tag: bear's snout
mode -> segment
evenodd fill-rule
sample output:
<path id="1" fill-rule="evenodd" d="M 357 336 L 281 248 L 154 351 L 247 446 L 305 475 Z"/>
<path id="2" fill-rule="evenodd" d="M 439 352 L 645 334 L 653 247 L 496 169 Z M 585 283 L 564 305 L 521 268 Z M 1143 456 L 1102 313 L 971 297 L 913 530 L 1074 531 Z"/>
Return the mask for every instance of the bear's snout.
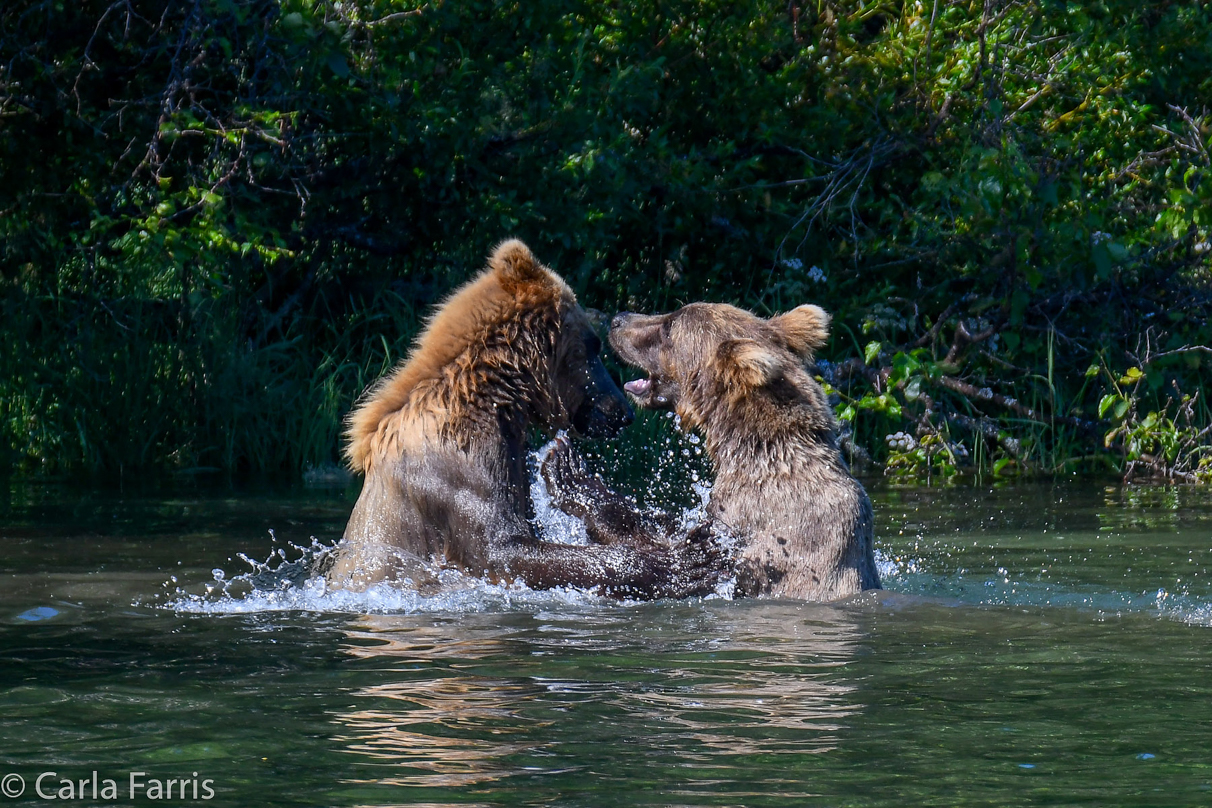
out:
<path id="1" fill-rule="evenodd" d="M 572 421 L 572 426 L 578 434 L 591 438 L 614 438 L 623 429 L 635 420 L 634 411 L 620 391 L 615 394 L 607 394 L 591 399 L 587 399 L 574 415 Z"/>

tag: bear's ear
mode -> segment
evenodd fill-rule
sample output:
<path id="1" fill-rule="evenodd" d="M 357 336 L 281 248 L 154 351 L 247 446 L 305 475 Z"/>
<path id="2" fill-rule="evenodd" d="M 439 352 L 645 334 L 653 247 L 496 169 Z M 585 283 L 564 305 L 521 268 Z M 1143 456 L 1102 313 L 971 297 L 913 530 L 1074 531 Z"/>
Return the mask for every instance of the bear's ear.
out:
<path id="1" fill-rule="evenodd" d="M 806 358 L 826 343 L 829 333 L 830 315 L 817 305 L 802 305 L 791 311 L 774 317 L 769 322 L 784 339 L 791 351 Z"/>
<path id="2" fill-rule="evenodd" d="M 498 244 L 489 259 L 489 267 L 496 275 L 504 289 L 512 294 L 524 287 L 535 284 L 545 285 L 550 282 L 548 272 L 535 258 L 527 246 L 521 240 L 511 239 Z"/>
<path id="3" fill-rule="evenodd" d="M 780 359 L 776 352 L 758 342 L 748 339 L 733 339 L 722 342 L 717 353 L 721 377 L 727 389 L 734 392 L 743 392 L 764 386 L 778 377 L 781 371 Z"/>

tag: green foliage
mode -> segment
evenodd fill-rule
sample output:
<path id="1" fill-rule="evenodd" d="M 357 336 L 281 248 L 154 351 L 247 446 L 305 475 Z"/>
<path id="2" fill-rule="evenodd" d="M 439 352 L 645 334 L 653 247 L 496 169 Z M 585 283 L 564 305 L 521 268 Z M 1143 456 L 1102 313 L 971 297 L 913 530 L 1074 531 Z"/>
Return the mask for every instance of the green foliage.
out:
<path id="1" fill-rule="evenodd" d="M 1149 387 L 1150 374 L 1138 367 L 1131 367 L 1121 377 L 1104 370 L 1113 391 L 1100 398 L 1099 414 L 1110 422 L 1111 427 L 1104 437 L 1104 446 L 1109 449 L 1118 448 L 1124 460 L 1126 476 L 1192 482 L 1212 482 L 1212 449 L 1207 438 L 1212 432 L 1206 412 L 1197 414 L 1199 394 L 1185 396 L 1174 383 L 1171 395 L 1159 409 L 1152 410 L 1142 417 L 1139 413 L 1141 402 L 1154 397 L 1142 396 L 1140 390 Z"/>
<path id="2" fill-rule="evenodd" d="M 340 416 L 363 386 L 402 355 L 425 309 L 476 270 L 495 241 L 517 234 L 570 280 L 588 306 L 656 311 L 697 299 L 730 301 L 767 313 L 814 301 L 835 314 L 831 359 L 841 416 L 879 460 L 896 460 L 883 436 L 908 429 L 927 455 L 892 466 L 938 477 L 941 462 L 995 471 L 1125 468 L 1132 455 L 1105 449 L 1102 437 L 1137 407 L 1163 413 L 1171 389 L 1202 390 L 1207 356 L 1179 349 L 1208 344 L 1212 182 L 1207 109 L 1212 103 L 1212 17 L 1206 2 L 1077 4 L 1042 0 L 901 3 L 529 2 L 374 0 L 142 0 L 126 3 L 17 0 L 0 7 L 0 430 L 0 463 L 29 471 L 131 468 L 300 468 L 336 460 Z M 1089 369 L 1127 360 L 1147 377 L 1119 416 L 1120 391 Z M 1144 339 L 1159 359 L 1131 359 Z"/>
<path id="3" fill-rule="evenodd" d="M 938 434 L 927 433 L 917 440 L 902 431 L 888 436 L 887 441 L 889 448 L 885 471 L 890 476 L 903 479 L 924 479 L 929 483 L 935 475 L 944 480 L 951 478 L 958 474 L 966 454 L 961 446 L 954 446 Z"/>

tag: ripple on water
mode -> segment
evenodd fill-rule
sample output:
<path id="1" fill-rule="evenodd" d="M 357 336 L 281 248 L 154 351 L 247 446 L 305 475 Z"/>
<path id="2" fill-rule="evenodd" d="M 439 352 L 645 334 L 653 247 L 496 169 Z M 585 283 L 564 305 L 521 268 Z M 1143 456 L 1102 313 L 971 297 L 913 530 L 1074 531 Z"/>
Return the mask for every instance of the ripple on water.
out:
<path id="1" fill-rule="evenodd" d="M 254 585 L 251 580 L 270 578 L 259 561 L 257 571 L 236 576 L 230 580 L 221 574 L 200 593 L 178 589 L 163 606 L 178 612 L 208 614 L 243 614 L 261 612 L 299 611 L 363 614 L 463 613 L 527 610 L 549 606 L 568 606 L 601 603 L 605 600 L 585 591 L 573 589 L 532 590 L 524 586 L 494 584 L 450 570 L 437 570 L 438 591 L 428 594 L 411 587 L 409 583 L 380 583 L 359 591 L 329 588 L 323 576 L 318 574 L 297 582 L 290 578 L 295 569 L 285 570 L 281 567 L 311 567 L 309 559 L 281 564 L 269 572 L 283 574 L 282 582 L 276 586 Z"/>
<path id="2" fill-rule="evenodd" d="M 1185 532 L 1183 550 L 1157 531 L 1172 533 L 1204 513 L 1168 509 L 1169 519 L 1129 519 L 1122 502 L 1107 516 L 1101 494 L 1089 503 L 1065 501 L 1072 494 L 1043 489 L 1029 492 L 973 491 L 982 506 L 974 510 L 937 508 L 935 491 L 875 493 L 877 520 L 877 567 L 886 590 L 921 598 L 993 607 L 1072 608 L 1107 616 L 1125 613 L 1153 614 L 1193 625 L 1212 626 L 1212 596 L 1200 576 L 1212 551 Z M 216 614 L 285 611 L 387 614 L 531 611 L 551 606 L 598 606 L 611 601 L 573 588 L 535 591 L 521 585 L 494 584 L 450 570 L 434 569 L 439 586 L 421 590 L 406 584 L 377 584 L 360 593 L 328 588 L 322 576 L 311 574 L 334 548 L 313 540 L 309 547 L 290 545 L 261 562 L 240 555 L 250 569 L 229 577 L 224 570 L 214 570 L 214 580 L 197 587 L 177 587 L 162 604 L 175 611 Z M 555 508 L 538 468 L 553 444 L 549 443 L 530 455 L 536 532 L 545 540 L 584 545 L 588 540 L 583 522 Z M 703 519 L 711 487 L 695 482 L 696 504 L 681 511 L 686 526 Z M 672 449 L 661 456 L 660 465 L 682 462 Z M 29 622 L 48 618 L 36 609 L 19 617 Z M 1108 534 L 1109 523 L 1127 532 Z M 1175 557 L 1162 565 L 1165 551 Z"/>
<path id="3" fill-rule="evenodd" d="M 234 614 L 273 611 L 301 611 L 384 614 L 491 612 L 517 610 L 529 611 L 550 606 L 598 605 L 614 602 L 587 591 L 569 587 L 537 591 L 520 584 L 495 584 L 448 569 L 432 568 L 439 585 L 420 591 L 409 583 L 380 583 L 360 592 L 329 588 L 322 575 L 312 573 L 335 548 L 313 539 L 310 547 L 291 544 L 275 551 L 263 562 L 239 553 L 239 558 L 251 569 L 230 577 L 220 568 L 212 572 L 214 580 L 205 584 L 201 593 L 177 586 L 163 605 L 176 611 L 191 613 Z M 543 540 L 583 546 L 589 542 L 583 521 L 554 507 L 544 479 L 536 470 L 555 444 L 553 440 L 530 455 L 531 493 L 535 512 L 534 527 Z M 694 487 L 699 503 L 683 511 L 682 522 L 688 525 L 700 520 L 711 489 L 697 482 Z M 726 587 L 718 597 L 728 597 Z"/>

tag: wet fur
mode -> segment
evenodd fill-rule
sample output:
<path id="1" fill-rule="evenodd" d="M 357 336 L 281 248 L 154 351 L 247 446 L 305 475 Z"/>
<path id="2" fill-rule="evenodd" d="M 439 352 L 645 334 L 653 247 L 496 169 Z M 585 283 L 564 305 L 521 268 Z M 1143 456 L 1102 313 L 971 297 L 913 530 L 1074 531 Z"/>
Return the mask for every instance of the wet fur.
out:
<path id="1" fill-rule="evenodd" d="M 382 580 L 410 580 L 419 585 L 431 583 L 434 566 L 451 567 L 496 581 L 520 580 L 532 587 L 577 586 L 619 596 L 643 598 L 688 594 L 702 587 L 695 564 L 703 560 L 642 535 L 608 545 L 572 546 L 541 541 L 534 533 L 526 463 L 528 430 L 533 426 L 554 429 L 609 423 L 615 429 L 632 420 L 629 406 L 585 341 L 596 340 L 571 290 L 555 273 L 539 264 L 521 241 L 508 241 L 496 248 L 485 271 L 450 297 L 434 314 L 406 363 L 367 393 L 348 420 L 346 455 L 351 466 L 367 476 L 327 579 L 332 586 L 359 589 Z"/>
<path id="2" fill-rule="evenodd" d="M 619 315 L 612 328 L 609 340 L 621 358 L 651 375 L 651 387 L 635 399 L 640 406 L 675 409 L 684 427 L 702 432 L 716 474 L 707 514 L 716 527 L 740 540 L 735 567 L 738 594 L 832 601 L 880 586 L 874 560 L 872 509 L 864 488 L 853 478 L 839 450 L 837 425 L 822 388 L 807 371 L 804 363 L 827 339 L 829 316 L 816 306 L 805 306 L 768 320 L 723 304 L 692 304 L 672 313 L 658 316 Z"/>

